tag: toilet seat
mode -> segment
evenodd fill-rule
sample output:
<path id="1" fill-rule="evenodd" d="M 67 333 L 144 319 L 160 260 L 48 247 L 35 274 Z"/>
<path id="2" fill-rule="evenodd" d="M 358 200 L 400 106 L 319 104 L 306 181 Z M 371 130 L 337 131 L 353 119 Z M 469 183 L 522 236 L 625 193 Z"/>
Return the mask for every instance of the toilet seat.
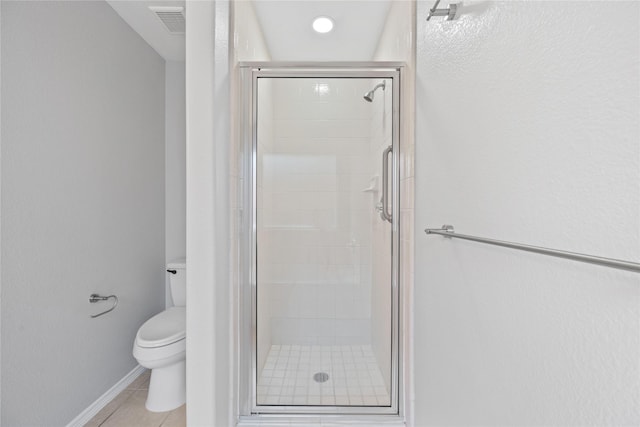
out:
<path id="1" fill-rule="evenodd" d="M 140 328 L 137 333 L 133 348 L 133 354 L 140 364 L 150 369 L 168 365 L 184 359 L 186 352 L 186 307 L 171 307 L 147 320 Z"/>
<path id="2" fill-rule="evenodd" d="M 171 307 L 147 320 L 140 328 L 137 333 L 135 342 L 138 347 L 145 348 L 155 348 L 167 346 L 178 342 L 185 339 L 186 335 L 186 311 L 185 307 Z"/>
<path id="3" fill-rule="evenodd" d="M 137 342 L 133 345 L 133 355 L 140 365 L 150 369 L 167 366 L 171 364 L 185 359 L 186 355 L 186 338 L 165 346 L 148 348 L 139 346 Z"/>

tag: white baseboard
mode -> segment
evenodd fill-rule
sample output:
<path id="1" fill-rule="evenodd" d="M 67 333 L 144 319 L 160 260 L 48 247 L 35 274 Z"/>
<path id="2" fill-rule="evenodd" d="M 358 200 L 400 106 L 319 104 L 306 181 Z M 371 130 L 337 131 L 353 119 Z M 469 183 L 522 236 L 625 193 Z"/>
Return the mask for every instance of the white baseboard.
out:
<path id="1" fill-rule="evenodd" d="M 102 409 L 110 402 L 121 392 L 127 388 L 132 382 L 146 370 L 143 366 L 138 365 L 106 392 L 69 423 L 66 427 L 82 427 L 87 423 Z"/>

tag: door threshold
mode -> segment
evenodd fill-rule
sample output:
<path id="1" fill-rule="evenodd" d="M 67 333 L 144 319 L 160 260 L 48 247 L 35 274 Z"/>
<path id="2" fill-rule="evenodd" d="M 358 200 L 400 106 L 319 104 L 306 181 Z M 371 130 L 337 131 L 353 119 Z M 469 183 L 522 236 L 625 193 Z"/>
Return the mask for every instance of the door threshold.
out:
<path id="1" fill-rule="evenodd" d="M 264 426 L 277 427 L 310 426 L 315 427 L 320 426 L 324 427 L 335 426 L 357 425 L 371 427 L 402 427 L 406 426 L 404 418 L 396 415 L 308 415 L 293 415 L 289 416 L 279 415 L 262 415 L 240 416 L 236 425 L 238 427 L 260 427 Z"/>

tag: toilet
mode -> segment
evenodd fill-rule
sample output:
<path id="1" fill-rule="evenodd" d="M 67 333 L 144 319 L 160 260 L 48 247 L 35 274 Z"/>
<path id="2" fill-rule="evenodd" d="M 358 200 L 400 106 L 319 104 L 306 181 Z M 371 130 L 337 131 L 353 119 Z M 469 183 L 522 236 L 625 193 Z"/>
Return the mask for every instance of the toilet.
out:
<path id="1" fill-rule="evenodd" d="M 169 308 L 146 321 L 138 330 L 133 348 L 133 355 L 140 365 L 151 370 L 150 382 L 145 406 L 149 411 L 158 412 L 170 411 L 184 404 L 186 397 L 186 303 L 186 261 L 182 259 L 167 264 L 167 271 L 170 276 L 170 288 L 174 306 Z"/>

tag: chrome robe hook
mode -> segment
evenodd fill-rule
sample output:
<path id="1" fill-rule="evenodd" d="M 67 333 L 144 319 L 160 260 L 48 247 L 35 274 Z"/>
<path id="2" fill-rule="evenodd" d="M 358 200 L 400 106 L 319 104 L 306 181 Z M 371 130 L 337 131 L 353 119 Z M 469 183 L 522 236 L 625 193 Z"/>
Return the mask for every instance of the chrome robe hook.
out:
<path id="1" fill-rule="evenodd" d="M 433 16 L 447 16 L 447 21 L 454 20 L 457 18 L 458 9 L 459 7 L 459 3 L 455 3 L 449 4 L 449 7 L 445 9 L 438 9 L 438 6 L 441 0 L 436 0 L 434 6 L 429 10 L 429 14 L 426 19 L 426 21 L 430 21 Z"/>

